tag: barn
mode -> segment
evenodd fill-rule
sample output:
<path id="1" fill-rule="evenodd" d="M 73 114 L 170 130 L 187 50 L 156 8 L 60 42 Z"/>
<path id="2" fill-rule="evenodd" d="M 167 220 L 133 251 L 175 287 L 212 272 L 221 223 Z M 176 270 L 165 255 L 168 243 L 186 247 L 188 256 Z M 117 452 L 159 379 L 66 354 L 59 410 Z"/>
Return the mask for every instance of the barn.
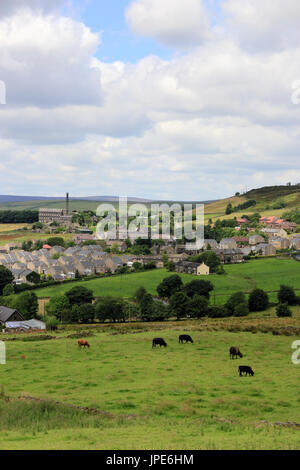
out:
<path id="1" fill-rule="evenodd" d="M 0 324 L 4 325 L 6 322 L 11 321 L 23 321 L 24 319 L 22 315 L 15 309 L 12 309 L 4 306 L 0 306 Z"/>

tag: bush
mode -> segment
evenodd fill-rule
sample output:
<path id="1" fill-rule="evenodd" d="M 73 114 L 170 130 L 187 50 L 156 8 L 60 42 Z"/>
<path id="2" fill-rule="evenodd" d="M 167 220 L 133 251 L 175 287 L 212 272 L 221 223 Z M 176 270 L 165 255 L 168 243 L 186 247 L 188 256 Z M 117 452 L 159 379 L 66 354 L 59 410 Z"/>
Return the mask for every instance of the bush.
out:
<path id="1" fill-rule="evenodd" d="M 249 309 L 252 313 L 253 312 L 263 311 L 267 309 L 269 305 L 269 298 L 267 293 L 261 289 L 256 289 L 251 292 L 251 293 L 249 297 Z"/>
<path id="2" fill-rule="evenodd" d="M 242 292 L 237 292 L 233 294 L 232 294 L 228 300 L 225 305 L 226 310 L 227 309 L 229 317 L 231 315 L 235 315 L 235 307 L 241 304 L 247 304 L 246 298 L 244 293 Z"/>
<path id="3" fill-rule="evenodd" d="M 53 316 L 48 316 L 50 317 L 45 317 L 45 321 L 47 330 L 53 331 L 57 330 L 58 326 L 58 322 L 57 318 Z"/>
<path id="4" fill-rule="evenodd" d="M 249 308 L 247 303 L 245 302 L 238 304 L 234 307 L 234 316 L 239 317 L 247 316 L 249 313 Z"/>
<path id="5" fill-rule="evenodd" d="M 277 306 L 276 311 L 276 315 L 279 317 L 292 317 L 292 312 L 287 302 L 285 303 L 281 303 Z"/>
<path id="6" fill-rule="evenodd" d="M 228 312 L 225 306 L 212 306 L 208 307 L 208 317 L 213 318 L 223 318 L 228 316 Z"/>
<path id="7" fill-rule="evenodd" d="M 280 290 L 278 294 L 278 300 L 280 304 L 288 303 L 288 305 L 296 305 L 297 303 L 297 298 L 294 290 L 292 287 L 284 285 L 281 285 Z"/>

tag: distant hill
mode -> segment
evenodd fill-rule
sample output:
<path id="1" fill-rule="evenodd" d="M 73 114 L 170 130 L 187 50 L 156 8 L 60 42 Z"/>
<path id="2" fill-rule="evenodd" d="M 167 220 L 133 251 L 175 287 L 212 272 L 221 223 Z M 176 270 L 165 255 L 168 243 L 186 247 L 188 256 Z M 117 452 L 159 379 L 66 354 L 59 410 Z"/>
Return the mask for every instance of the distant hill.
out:
<path id="1" fill-rule="evenodd" d="M 240 217 L 245 214 L 250 214 L 258 212 L 263 216 L 274 215 L 279 217 L 285 212 L 296 208 L 300 208 L 300 185 L 281 186 L 273 186 L 260 188 L 251 190 L 242 195 L 230 197 L 208 204 L 205 209 L 205 217 L 207 221 L 210 217 L 214 223 L 218 218 L 220 219 L 231 219 L 235 217 Z M 235 207 L 250 200 L 255 200 L 257 204 L 255 206 L 227 215 L 226 214 L 226 207 L 230 202 L 234 208 Z M 282 205 L 286 206 L 279 209 L 273 208 Z"/>
<path id="2" fill-rule="evenodd" d="M 56 208 L 58 209 L 65 208 L 65 197 L 60 198 L 50 197 L 20 196 L 0 195 L 0 210 L 37 210 L 40 208 Z M 95 211 L 100 203 L 109 203 L 117 205 L 120 197 L 114 196 L 90 196 L 81 198 L 77 197 L 70 197 L 70 211 L 77 210 L 91 210 Z M 173 202 L 186 203 L 196 202 L 200 204 L 208 204 L 214 201 L 209 200 L 207 201 L 157 201 L 148 199 L 133 197 L 128 197 L 128 203 L 140 203 L 148 205 L 152 203 L 167 203 L 172 204 Z"/>

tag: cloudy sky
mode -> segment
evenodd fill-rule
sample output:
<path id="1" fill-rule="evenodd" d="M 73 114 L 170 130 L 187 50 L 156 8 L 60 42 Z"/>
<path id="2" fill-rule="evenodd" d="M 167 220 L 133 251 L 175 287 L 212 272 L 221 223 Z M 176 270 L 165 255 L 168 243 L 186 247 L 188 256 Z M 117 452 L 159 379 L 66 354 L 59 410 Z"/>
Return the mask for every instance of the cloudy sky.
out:
<path id="1" fill-rule="evenodd" d="M 105 195 L 122 195 L 161 199 L 200 200 L 230 196 L 237 191 L 268 185 L 300 182 L 300 0 L 129 0 L 0 0 L 0 81 L 6 85 L 6 104 L 0 104 L 0 194 L 57 196 L 69 191 L 72 196 Z"/>

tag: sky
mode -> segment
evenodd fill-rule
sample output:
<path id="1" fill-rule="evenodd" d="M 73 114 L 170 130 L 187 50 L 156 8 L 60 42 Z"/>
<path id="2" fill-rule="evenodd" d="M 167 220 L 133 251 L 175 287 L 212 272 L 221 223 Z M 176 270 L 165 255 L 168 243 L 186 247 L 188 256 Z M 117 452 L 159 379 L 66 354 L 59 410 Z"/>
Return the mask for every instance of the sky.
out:
<path id="1" fill-rule="evenodd" d="M 200 200 L 217 199 L 258 187 L 300 182 L 300 1 L 294 0 L 128 0 L 0 0 L 0 194 L 44 196 L 62 196 L 68 191 L 71 196 L 115 195 L 174 200 Z"/>

